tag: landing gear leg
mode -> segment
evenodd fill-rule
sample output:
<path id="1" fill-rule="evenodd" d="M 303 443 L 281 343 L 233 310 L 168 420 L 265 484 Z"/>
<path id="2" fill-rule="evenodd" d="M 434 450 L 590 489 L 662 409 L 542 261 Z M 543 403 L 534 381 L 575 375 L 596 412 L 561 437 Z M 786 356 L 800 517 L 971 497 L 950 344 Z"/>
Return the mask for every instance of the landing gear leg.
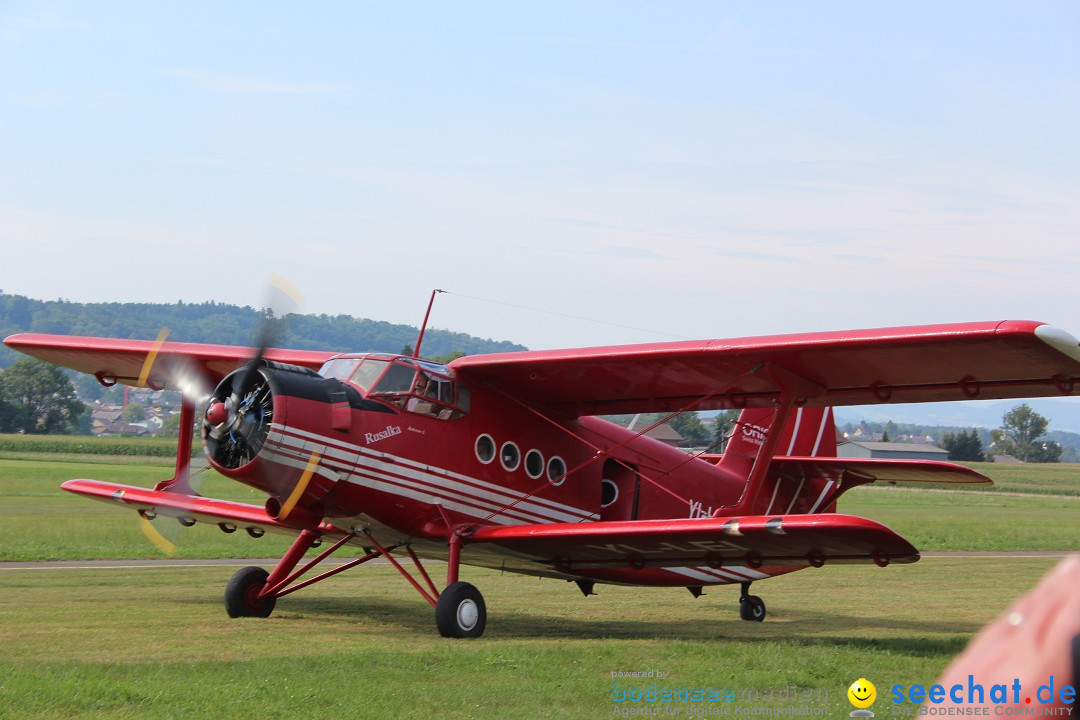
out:
<path id="1" fill-rule="evenodd" d="M 450 535 L 447 577 L 447 587 L 439 596 L 435 606 L 436 624 L 441 635 L 450 638 L 475 638 L 481 636 L 486 626 L 486 606 L 482 596 L 478 589 L 469 583 L 458 580 L 462 539 L 458 534 L 454 533 Z"/>
<path id="2" fill-rule="evenodd" d="M 303 530 L 275 568 L 272 573 L 267 573 L 264 569 L 252 566 L 243 568 L 235 573 L 226 587 L 225 600 L 226 611 L 230 617 L 268 617 L 273 610 L 277 599 L 276 589 L 293 569 L 306 552 L 319 540 L 320 535 L 309 530 Z"/>
<path id="3" fill-rule="evenodd" d="M 766 608 L 765 604 L 760 597 L 749 594 L 751 582 L 743 582 L 741 585 L 741 592 L 739 600 L 740 606 L 740 616 L 742 620 L 761 622 L 765 619 L 766 613 Z"/>

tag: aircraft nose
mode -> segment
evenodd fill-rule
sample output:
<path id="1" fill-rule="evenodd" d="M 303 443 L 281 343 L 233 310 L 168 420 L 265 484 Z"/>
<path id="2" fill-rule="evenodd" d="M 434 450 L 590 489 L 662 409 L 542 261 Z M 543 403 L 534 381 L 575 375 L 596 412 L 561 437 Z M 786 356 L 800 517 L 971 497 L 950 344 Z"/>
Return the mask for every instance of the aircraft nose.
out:
<path id="1" fill-rule="evenodd" d="M 213 425 L 219 425 L 227 420 L 228 416 L 227 408 L 224 402 L 216 402 L 211 404 L 206 413 L 206 418 L 209 423 Z"/>

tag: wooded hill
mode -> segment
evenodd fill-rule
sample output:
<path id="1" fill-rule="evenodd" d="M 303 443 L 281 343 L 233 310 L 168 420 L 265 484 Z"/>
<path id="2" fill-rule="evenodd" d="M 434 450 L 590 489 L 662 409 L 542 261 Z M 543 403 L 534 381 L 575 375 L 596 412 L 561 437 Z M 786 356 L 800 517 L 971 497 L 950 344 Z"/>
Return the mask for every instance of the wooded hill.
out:
<path id="1" fill-rule="evenodd" d="M 154 340 L 163 326 L 170 329 L 169 341 L 248 345 L 252 343 L 260 312 L 253 308 L 210 302 L 195 304 L 179 302 L 175 304 L 141 303 L 81 303 L 64 300 L 44 301 L 0 292 L 0 338 L 19 332 L 31 332 Z M 292 315 L 288 317 L 287 333 L 279 343 L 288 348 L 351 352 L 399 352 L 406 346 L 415 343 L 418 331 L 416 327 L 342 315 Z M 423 350 L 426 357 L 444 355 L 457 351 L 472 354 L 523 350 L 527 348 L 510 342 L 479 338 L 446 330 L 429 329 L 425 336 Z M 6 348 L 0 349 L 0 368 L 6 368 L 22 356 Z"/>

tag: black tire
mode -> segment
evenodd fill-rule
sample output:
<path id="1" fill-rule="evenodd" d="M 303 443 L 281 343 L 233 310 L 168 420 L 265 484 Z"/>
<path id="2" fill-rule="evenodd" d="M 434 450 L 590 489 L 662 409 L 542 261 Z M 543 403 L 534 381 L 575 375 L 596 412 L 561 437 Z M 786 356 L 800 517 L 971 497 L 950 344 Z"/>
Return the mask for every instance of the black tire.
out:
<path id="1" fill-rule="evenodd" d="M 476 638 L 483 634 L 486 623 L 486 607 L 481 593 L 472 585 L 466 582 L 455 582 L 447 587 L 440 596 L 435 608 L 436 624 L 442 637 L 459 638 Z"/>
<path id="2" fill-rule="evenodd" d="M 272 612 L 276 604 L 276 597 L 258 599 L 258 594 L 264 587 L 268 578 L 268 572 L 261 567 L 249 566 L 241 569 L 233 575 L 226 586 L 225 595 L 225 607 L 230 618 L 245 617 L 268 617 Z"/>
<path id="3" fill-rule="evenodd" d="M 765 604 L 760 597 L 753 595 L 748 595 L 745 599 L 740 602 L 740 616 L 742 620 L 761 622 L 765 619 L 766 613 L 766 608 Z"/>

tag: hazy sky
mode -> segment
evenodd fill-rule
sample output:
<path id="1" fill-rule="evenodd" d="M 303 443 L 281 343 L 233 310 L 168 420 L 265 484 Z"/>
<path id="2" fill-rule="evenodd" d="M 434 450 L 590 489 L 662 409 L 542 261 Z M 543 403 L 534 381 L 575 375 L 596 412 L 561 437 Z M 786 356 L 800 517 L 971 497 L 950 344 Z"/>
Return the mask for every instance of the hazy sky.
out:
<path id="1" fill-rule="evenodd" d="M 47 300 L 260 303 L 267 273 L 283 274 L 305 293 L 307 312 L 356 315 L 416 324 L 433 287 L 454 291 L 437 303 L 432 324 L 540 348 L 670 339 L 638 328 L 684 337 L 715 337 L 930 322 L 1016 318 L 1046 320 L 1080 335 L 1080 8 L 1076 2 L 911 2 L 157 3 L 59 3 L 0 0 L 0 289 Z M 618 327 L 480 302 L 465 295 L 610 322 Z"/>

